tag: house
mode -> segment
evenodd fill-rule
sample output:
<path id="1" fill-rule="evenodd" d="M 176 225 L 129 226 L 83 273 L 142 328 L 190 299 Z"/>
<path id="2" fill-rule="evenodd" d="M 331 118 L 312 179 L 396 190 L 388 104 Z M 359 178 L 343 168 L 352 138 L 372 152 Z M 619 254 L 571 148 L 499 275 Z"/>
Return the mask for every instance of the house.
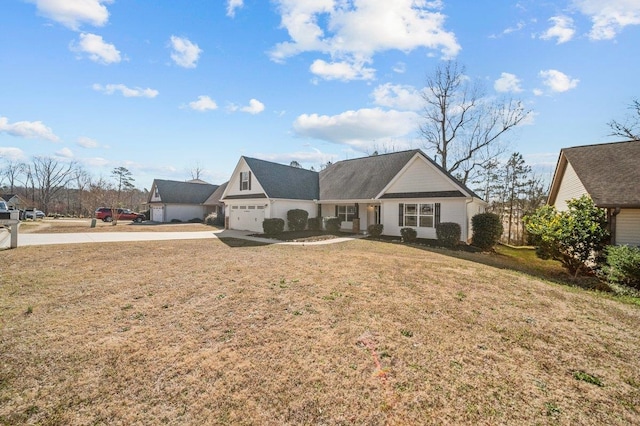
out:
<path id="1" fill-rule="evenodd" d="M 212 185 L 200 180 L 188 181 L 184 182 L 178 181 L 154 179 L 149 196 L 148 204 L 150 209 L 150 220 L 158 222 L 166 222 L 178 221 L 185 222 L 194 219 L 204 219 L 209 213 L 216 212 L 221 208 L 219 204 L 212 201 L 207 205 L 207 201 L 219 187 L 218 185 Z"/>
<path id="2" fill-rule="evenodd" d="M 606 209 L 612 244 L 640 246 L 640 140 L 622 142 L 572 147 L 561 150 L 551 186 L 548 203 L 560 211 L 567 210 L 567 201 L 585 195 L 589 196 L 597 207 Z"/>
<path id="3" fill-rule="evenodd" d="M 22 210 L 30 206 L 31 204 L 26 198 L 18 194 L 5 194 L 0 196 L 0 200 L 4 200 L 7 204 L 8 208 L 14 210 Z"/>
<path id="4" fill-rule="evenodd" d="M 342 229 L 355 232 L 365 232 L 370 224 L 383 224 L 385 235 L 399 235 L 402 227 L 414 227 L 419 238 L 436 238 L 435 227 L 439 222 L 455 222 L 461 225 L 462 233 L 461 239 L 465 241 L 471 238 L 471 216 L 484 211 L 486 204 L 475 193 L 455 179 L 420 150 L 411 150 L 342 161 L 330 165 L 320 173 L 242 156 L 234 171 L 222 198 L 226 206 L 226 228 L 262 232 L 262 219 L 275 217 L 285 219 L 287 211 L 293 209 L 302 209 L 308 211 L 310 217 L 337 217 L 341 219 Z"/>
<path id="5" fill-rule="evenodd" d="M 216 218 L 220 218 L 220 223 L 224 223 L 224 204 L 221 200 L 223 194 L 229 182 L 225 182 L 218 187 L 207 199 L 203 204 L 209 212 L 215 214 Z"/>

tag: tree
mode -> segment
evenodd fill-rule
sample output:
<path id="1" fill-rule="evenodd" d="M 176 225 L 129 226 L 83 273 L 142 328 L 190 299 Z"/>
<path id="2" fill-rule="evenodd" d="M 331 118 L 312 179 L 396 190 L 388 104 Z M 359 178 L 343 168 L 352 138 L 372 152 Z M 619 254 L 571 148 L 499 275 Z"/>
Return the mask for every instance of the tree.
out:
<path id="1" fill-rule="evenodd" d="M 199 162 L 198 162 L 191 168 L 190 172 L 192 180 L 199 180 L 202 175 L 204 172 L 204 170 Z"/>
<path id="2" fill-rule="evenodd" d="M 24 163 L 12 160 L 8 160 L 1 172 L 2 176 L 6 178 L 8 182 L 9 186 L 9 193 L 14 193 L 15 189 L 16 183 L 18 179 L 25 171 L 25 165 Z"/>
<path id="3" fill-rule="evenodd" d="M 527 118 L 529 113 L 524 107 L 521 101 L 511 99 L 491 100 L 485 97 L 484 90 L 480 84 L 471 82 L 465 74 L 465 68 L 454 61 L 447 61 L 437 66 L 433 75 L 427 77 L 427 86 L 422 95 L 424 102 L 423 121 L 419 129 L 426 150 L 435 153 L 435 161 L 466 185 L 478 168 L 501 155 L 505 151 L 500 143 L 503 136 Z"/>
<path id="4" fill-rule="evenodd" d="M 608 123 L 607 124 L 612 131 L 611 136 L 618 136 L 633 140 L 640 140 L 640 100 L 634 99 L 629 107 L 633 112 L 625 119 L 624 123 L 613 120 Z"/>
<path id="5" fill-rule="evenodd" d="M 130 190 L 134 188 L 133 184 L 134 180 L 131 172 L 126 168 L 122 166 L 113 169 L 111 175 L 115 179 L 116 183 L 117 197 L 117 203 L 120 203 L 121 198 L 120 197 L 123 190 Z"/>
<path id="6" fill-rule="evenodd" d="M 301 164 L 297 161 L 296 160 L 292 160 L 289 165 L 291 167 L 298 168 L 302 168 Z"/>
<path id="7" fill-rule="evenodd" d="M 37 185 L 38 196 L 42 209 L 45 213 L 49 213 L 49 206 L 55 194 L 62 190 L 73 176 L 72 174 L 76 166 L 75 162 L 67 163 L 63 163 L 51 157 L 38 156 L 33 158 L 32 183 Z"/>
<path id="8" fill-rule="evenodd" d="M 513 153 L 506 164 L 505 171 L 505 203 L 508 208 L 508 224 L 507 243 L 511 245 L 512 227 L 514 219 L 514 214 L 522 213 L 522 196 L 525 190 L 526 186 L 530 183 L 528 177 L 531 172 L 530 166 L 526 165 L 521 153 Z"/>
<path id="9" fill-rule="evenodd" d="M 540 208 L 525 219 L 525 225 L 527 230 L 534 238 L 537 248 L 536 252 L 540 258 L 559 260 L 575 277 L 582 271 L 590 268 L 591 264 L 596 264 L 609 236 L 606 226 L 606 214 L 604 210 L 596 207 L 590 198 L 584 195 L 580 198 L 570 200 L 567 204 L 569 209 L 560 213 L 553 206 L 547 205 Z"/>

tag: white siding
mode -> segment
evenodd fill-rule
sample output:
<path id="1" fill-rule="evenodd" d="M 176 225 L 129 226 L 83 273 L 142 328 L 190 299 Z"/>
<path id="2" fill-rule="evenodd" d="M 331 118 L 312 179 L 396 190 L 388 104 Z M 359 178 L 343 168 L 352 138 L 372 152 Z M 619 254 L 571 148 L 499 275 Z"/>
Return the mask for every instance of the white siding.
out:
<path id="1" fill-rule="evenodd" d="M 373 209 L 376 204 L 367 204 L 359 203 L 360 231 L 365 232 L 370 224 L 368 221 L 371 214 L 373 224 Z M 336 204 L 321 204 L 321 218 L 328 217 L 335 217 L 335 210 Z M 353 229 L 353 222 L 349 221 L 343 221 L 340 228 L 344 231 L 351 232 Z M 342 205 L 353 205 L 356 203 L 345 201 Z"/>
<path id="2" fill-rule="evenodd" d="M 205 214 L 205 210 L 204 206 L 196 205 L 167 204 L 165 207 L 165 222 L 170 222 L 175 219 L 184 222 L 188 221 L 195 218 L 204 219 Z"/>
<path id="3" fill-rule="evenodd" d="M 244 159 L 241 159 L 237 167 L 236 171 L 231 178 L 228 184 L 225 196 L 240 195 L 262 194 L 265 193 L 263 188 L 258 181 L 254 174 L 252 172 L 251 179 L 251 190 L 240 190 L 240 176 L 241 172 L 251 172 L 250 168 L 249 168 Z"/>
<path id="4" fill-rule="evenodd" d="M 640 246 L 640 209 L 624 209 L 616 216 L 616 245 L 623 245 Z"/>
<path id="5" fill-rule="evenodd" d="M 419 157 L 416 157 L 405 171 L 399 175 L 397 179 L 392 184 L 385 192 L 390 193 L 419 192 L 444 191 L 457 190 L 460 189 L 438 170 L 432 165 Z"/>
<path id="6" fill-rule="evenodd" d="M 468 229 L 466 217 L 466 204 L 464 199 L 458 199 L 454 200 L 446 199 L 413 199 L 395 200 L 391 201 L 385 200 L 382 203 L 381 214 L 384 227 L 383 234 L 388 235 L 399 236 L 401 227 L 399 224 L 399 203 L 405 204 L 434 203 L 440 203 L 441 207 L 440 222 L 451 222 L 458 223 L 461 227 L 461 239 L 465 241 L 468 233 Z M 436 235 L 435 228 L 428 228 L 416 227 L 417 234 L 418 238 L 426 238 L 435 239 Z"/>
<path id="7" fill-rule="evenodd" d="M 570 163 L 568 162 L 560 184 L 554 205 L 558 211 L 565 211 L 568 209 L 567 202 L 572 199 L 581 197 L 583 195 L 588 195 L 584 186 Z"/>
<path id="8" fill-rule="evenodd" d="M 309 218 L 315 218 L 317 215 L 317 206 L 314 201 L 302 200 L 277 200 L 272 203 L 271 210 L 271 218 L 282 218 L 285 222 L 285 230 L 287 230 L 287 211 L 295 209 L 307 210 Z"/>

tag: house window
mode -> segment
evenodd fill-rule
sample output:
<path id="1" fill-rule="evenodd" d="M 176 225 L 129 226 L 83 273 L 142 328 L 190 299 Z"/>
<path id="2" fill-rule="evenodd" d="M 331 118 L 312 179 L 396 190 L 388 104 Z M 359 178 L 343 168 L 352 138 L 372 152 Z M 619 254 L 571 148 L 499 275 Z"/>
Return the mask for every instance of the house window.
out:
<path id="1" fill-rule="evenodd" d="M 337 206 L 337 217 L 343 222 L 352 222 L 355 217 L 356 213 L 356 209 L 354 205 L 347 206 L 343 205 L 341 206 Z"/>
<path id="2" fill-rule="evenodd" d="M 400 226 L 409 227 L 416 227 L 433 228 L 437 222 L 436 211 L 439 207 L 438 203 L 434 204 L 432 203 L 424 204 L 400 204 L 400 212 L 401 212 L 399 224 Z"/>
<path id="3" fill-rule="evenodd" d="M 240 190 L 250 190 L 251 188 L 251 179 L 250 172 L 246 171 L 248 172 L 241 172 L 240 175 Z"/>

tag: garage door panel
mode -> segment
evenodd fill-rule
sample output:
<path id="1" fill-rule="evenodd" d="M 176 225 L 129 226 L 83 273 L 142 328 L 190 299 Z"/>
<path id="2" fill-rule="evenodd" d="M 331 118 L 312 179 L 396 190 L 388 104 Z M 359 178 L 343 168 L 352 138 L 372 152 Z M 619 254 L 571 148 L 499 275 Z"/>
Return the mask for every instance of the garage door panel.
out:
<path id="1" fill-rule="evenodd" d="M 244 230 L 256 232 L 263 232 L 262 223 L 264 219 L 264 210 L 263 206 L 249 205 L 241 205 L 239 206 L 232 206 L 230 212 L 230 225 L 231 229 Z"/>

